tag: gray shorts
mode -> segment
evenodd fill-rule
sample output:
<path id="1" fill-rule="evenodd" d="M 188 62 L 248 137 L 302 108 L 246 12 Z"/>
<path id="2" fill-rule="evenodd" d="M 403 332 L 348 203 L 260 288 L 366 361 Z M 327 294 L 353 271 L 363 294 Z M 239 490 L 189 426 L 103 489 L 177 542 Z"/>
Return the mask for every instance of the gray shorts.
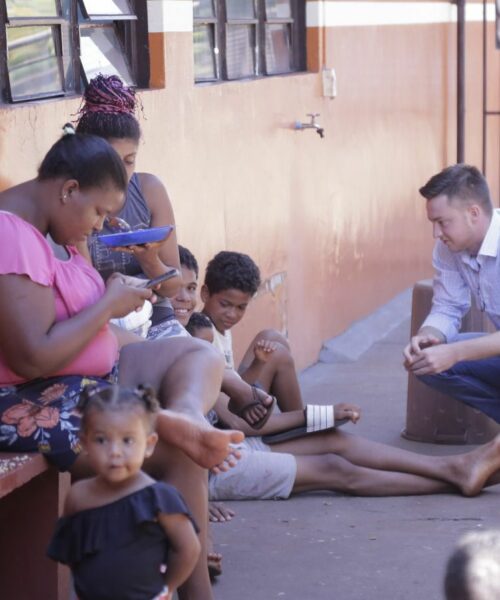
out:
<path id="1" fill-rule="evenodd" d="M 253 436 L 247 438 L 237 446 L 242 455 L 236 466 L 223 473 L 215 475 L 209 474 L 209 500 L 252 500 L 281 499 L 288 498 L 292 491 L 296 476 L 297 467 L 295 457 L 290 454 L 272 452 L 270 446 L 263 443 L 261 437 Z"/>

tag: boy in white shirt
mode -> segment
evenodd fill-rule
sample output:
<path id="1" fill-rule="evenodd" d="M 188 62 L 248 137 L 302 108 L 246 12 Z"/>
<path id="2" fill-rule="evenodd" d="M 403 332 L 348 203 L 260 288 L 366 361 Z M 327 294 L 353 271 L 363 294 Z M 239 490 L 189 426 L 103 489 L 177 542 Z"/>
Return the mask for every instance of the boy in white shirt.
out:
<path id="1" fill-rule="evenodd" d="M 232 344 L 231 328 L 241 321 L 251 300 L 259 288 L 261 282 L 259 268 L 248 255 L 237 252 L 221 251 L 207 265 L 204 283 L 201 289 L 201 299 L 204 304 L 203 313 L 209 316 L 214 326 L 214 344 L 223 354 L 228 368 L 235 369 Z M 300 410 L 304 408 L 294 362 L 289 345 L 285 337 L 275 330 L 268 329 L 259 332 L 251 343 L 237 371 L 246 382 L 264 390 L 275 397 L 281 412 Z"/>

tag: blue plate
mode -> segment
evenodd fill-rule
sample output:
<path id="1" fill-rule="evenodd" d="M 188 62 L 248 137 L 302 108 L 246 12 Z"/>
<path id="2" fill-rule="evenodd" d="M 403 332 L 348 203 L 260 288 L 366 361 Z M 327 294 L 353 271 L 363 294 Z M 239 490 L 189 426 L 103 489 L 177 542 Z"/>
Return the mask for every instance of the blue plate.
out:
<path id="1" fill-rule="evenodd" d="M 144 229 L 128 232 L 124 232 L 113 234 L 102 235 L 98 236 L 100 241 L 109 246 L 123 246 L 140 245 L 162 241 L 166 239 L 173 229 L 173 226 L 168 226 L 151 228 L 149 229 Z"/>

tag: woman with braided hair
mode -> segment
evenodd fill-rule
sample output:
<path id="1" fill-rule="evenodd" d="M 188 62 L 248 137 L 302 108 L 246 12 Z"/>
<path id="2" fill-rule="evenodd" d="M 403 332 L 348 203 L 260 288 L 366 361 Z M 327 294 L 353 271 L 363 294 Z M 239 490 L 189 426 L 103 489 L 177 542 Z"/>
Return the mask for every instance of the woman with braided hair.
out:
<path id="1" fill-rule="evenodd" d="M 135 165 L 141 133 L 139 122 L 136 117 L 137 99 L 134 90 L 124 85 L 119 77 L 99 75 L 90 81 L 85 91 L 77 125 L 77 132 L 97 135 L 106 139 L 121 157 L 128 177 L 128 186 L 124 205 L 116 216 L 127 222 L 133 229 L 156 227 L 175 224 L 173 209 L 167 192 L 162 182 L 150 173 L 135 173 Z M 114 272 L 153 279 L 173 268 L 180 269 L 175 228 L 164 242 L 111 249 L 100 242 L 97 235 L 90 236 L 88 246 L 92 263 L 105 280 Z M 147 338 L 154 339 L 168 335 L 187 335 L 175 318 L 174 311 L 168 298 L 174 296 L 181 282 L 180 275 L 167 280 L 154 289 L 158 299 L 153 308 L 152 325 Z M 111 225 L 105 221 L 102 233 L 113 233 Z M 83 254 L 87 248 L 80 248 Z"/>
<path id="2" fill-rule="evenodd" d="M 90 81 L 85 91 L 76 132 L 97 135 L 106 139 L 122 159 L 128 178 L 128 186 L 124 204 L 116 216 L 123 219 L 134 228 L 162 226 L 175 223 L 173 211 L 166 189 L 160 180 L 152 174 L 133 172 L 141 134 L 139 123 L 135 115 L 137 100 L 134 90 L 125 86 L 119 77 L 99 75 Z M 179 252 L 174 230 L 164 243 L 111 249 L 100 241 L 98 235 L 88 237 L 88 248 L 92 264 L 101 274 L 105 280 L 114 272 L 132 276 L 143 276 L 153 278 L 164 273 L 173 267 L 179 269 L 179 276 L 168 280 L 154 289 L 158 299 L 153 308 L 152 325 L 147 334 L 148 339 L 189 335 L 181 324 L 183 316 L 180 312 L 178 319 L 170 301 L 181 287 Z M 251 426 L 264 422 L 272 412 L 272 398 L 263 391 L 245 384 L 240 378 L 226 372 L 223 380 L 222 391 L 232 398 L 236 409 Z M 111 233 L 110 225 L 105 221 L 102 232 Z M 79 250 L 89 258 L 86 245 Z"/>

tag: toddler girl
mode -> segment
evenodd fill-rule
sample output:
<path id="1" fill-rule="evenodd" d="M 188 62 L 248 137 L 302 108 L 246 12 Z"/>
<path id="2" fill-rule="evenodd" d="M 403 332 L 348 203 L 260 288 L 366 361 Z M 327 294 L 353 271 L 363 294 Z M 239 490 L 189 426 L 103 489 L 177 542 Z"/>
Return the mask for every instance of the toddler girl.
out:
<path id="1" fill-rule="evenodd" d="M 50 557 L 71 567 L 78 600 L 171 600 L 175 589 L 187 579 L 197 562 L 200 546 L 189 512 L 176 488 L 150 478 L 141 468 L 145 459 L 152 455 L 157 439 L 154 427 L 159 406 L 151 388 L 142 386 L 135 390 L 120 388 L 115 385 L 104 389 L 88 388 L 83 393 L 78 407 L 82 414 L 80 439 L 96 477 L 77 482 L 72 486 L 65 503 L 64 515 L 59 521 L 48 551 Z"/>

